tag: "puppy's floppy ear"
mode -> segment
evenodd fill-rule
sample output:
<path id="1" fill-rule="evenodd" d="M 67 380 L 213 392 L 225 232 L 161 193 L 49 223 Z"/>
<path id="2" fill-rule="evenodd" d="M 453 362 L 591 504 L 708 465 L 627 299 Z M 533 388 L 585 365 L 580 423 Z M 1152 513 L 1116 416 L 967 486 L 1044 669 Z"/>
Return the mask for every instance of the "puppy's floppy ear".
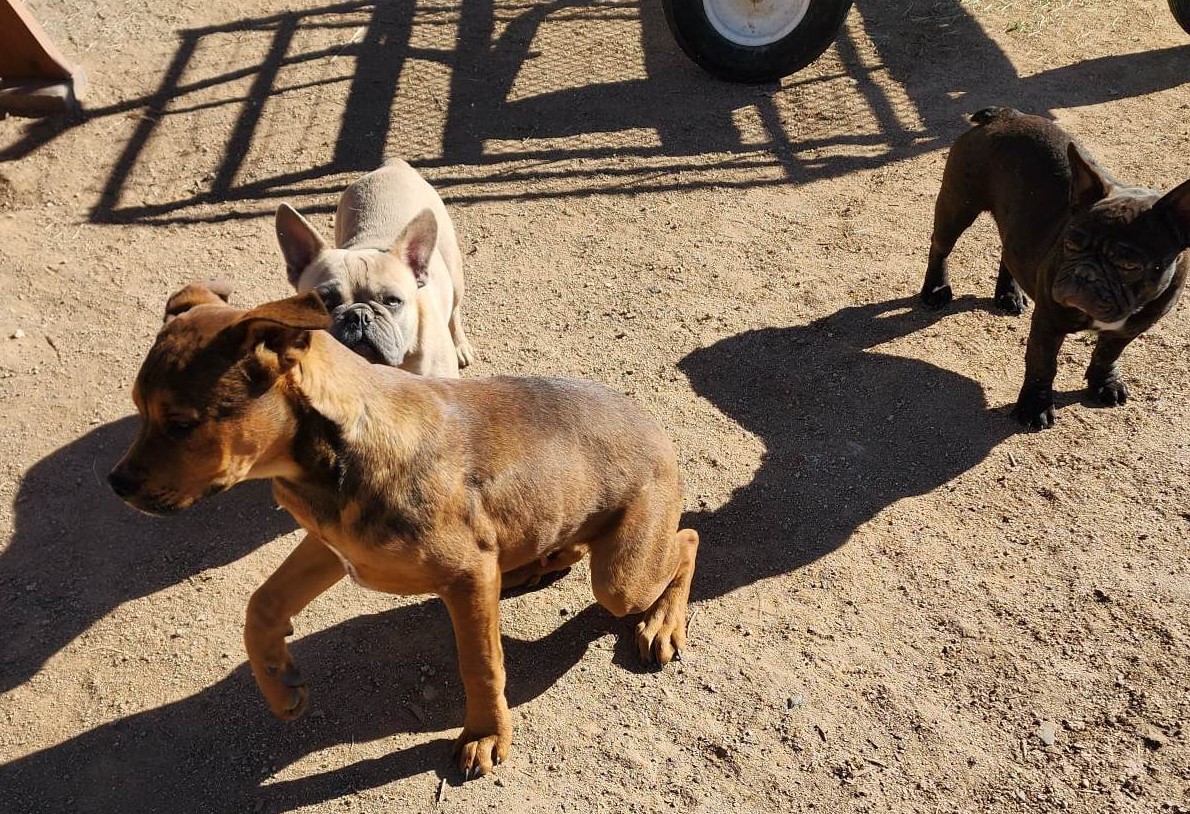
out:
<path id="1" fill-rule="evenodd" d="M 198 305 L 207 304 L 227 304 L 232 290 L 232 283 L 224 278 L 200 283 L 191 283 L 171 296 L 167 302 L 163 321 L 167 324 L 179 315 Z"/>
<path id="2" fill-rule="evenodd" d="M 424 286 L 428 279 L 428 268 L 431 256 L 436 246 L 438 227 L 436 219 L 432 211 L 428 208 L 421 211 L 404 229 L 390 251 L 411 268 L 418 287 Z"/>
<path id="3" fill-rule="evenodd" d="M 328 329 L 331 325 L 331 319 L 320 297 L 314 291 L 292 297 L 264 304 L 244 313 L 227 330 L 241 348 L 250 349 L 263 346 L 274 355 L 280 372 L 285 372 L 304 355 L 310 344 L 310 331 Z"/>
<path id="4" fill-rule="evenodd" d="M 1190 248 L 1190 180 L 1187 180 L 1161 198 L 1154 204 L 1153 211 L 1167 217 L 1172 223 L 1179 237 L 1182 248 Z"/>
<path id="5" fill-rule="evenodd" d="M 1070 194 L 1070 207 L 1075 210 L 1088 208 L 1108 195 L 1112 184 L 1109 178 L 1083 150 L 1079 145 L 1072 141 L 1068 146 L 1067 155 L 1070 164 L 1072 176 Z"/>
<path id="6" fill-rule="evenodd" d="M 282 202 L 276 211 L 275 225 L 278 241 L 287 266 L 287 274 L 290 284 L 296 288 L 302 273 L 306 268 L 326 247 L 326 243 L 309 222 L 288 204 Z"/>

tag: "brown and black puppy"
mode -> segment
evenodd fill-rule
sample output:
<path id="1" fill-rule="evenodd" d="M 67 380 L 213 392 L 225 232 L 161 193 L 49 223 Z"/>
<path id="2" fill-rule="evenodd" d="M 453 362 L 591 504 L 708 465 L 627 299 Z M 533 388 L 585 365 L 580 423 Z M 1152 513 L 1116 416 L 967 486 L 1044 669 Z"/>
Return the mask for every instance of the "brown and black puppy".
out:
<path id="1" fill-rule="evenodd" d="M 614 615 L 643 614 L 635 636 L 642 658 L 665 665 L 684 647 L 686 610 L 698 542 L 695 531 L 678 529 L 682 501 L 679 471 L 671 443 L 659 425 L 632 400 L 586 381 L 541 378 L 433 379 L 370 363 L 326 334 L 331 319 L 318 296 L 311 292 L 242 312 L 205 286 L 192 285 L 170 298 L 166 320 L 136 379 L 132 395 L 142 422 L 137 440 L 108 477 L 114 491 L 137 510 L 168 515 L 248 478 L 272 478 L 276 498 L 308 532 L 306 537 L 249 602 L 244 639 L 253 675 L 276 716 L 294 719 L 306 707 L 307 691 L 286 645 L 292 617 L 346 574 L 362 586 L 397 594 L 438 594 L 452 616 L 467 712 L 455 749 L 464 772 L 483 774 L 506 757 L 511 739 L 499 625 L 500 591 L 569 566 L 589 552 L 594 597 Z"/>
<path id="2" fill-rule="evenodd" d="M 1053 424 L 1053 386 L 1060 347 L 1067 334 L 1094 329 L 1099 337 L 1086 375 L 1092 399 L 1111 406 L 1125 403 L 1129 393 L 1116 363 L 1126 346 L 1173 308 L 1182 292 L 1190 263 L 1181 253 L 1190 246 L 1190 180 L 1165 195 L 1121 184 L 1097 166 L 1063 130 L 1049 120 L 1005 108 L 988 108 L 973 115 L 976 126 L 958 138 L 948 157 L 936 206 L 929 258 L 921 299 L 929 307 L 942 307 L 953 299 L 946 261 L 957 240 L 981 212 L 991 212 L 1001 235 L 1002 253 L 995 293 L 996 303 L 1014 315 L 1023 312 L 1028 296 L 1035 304 L 1027 346 L 1025 378 L 1013 413 L 1021 423 L 1040 430 Z"/>

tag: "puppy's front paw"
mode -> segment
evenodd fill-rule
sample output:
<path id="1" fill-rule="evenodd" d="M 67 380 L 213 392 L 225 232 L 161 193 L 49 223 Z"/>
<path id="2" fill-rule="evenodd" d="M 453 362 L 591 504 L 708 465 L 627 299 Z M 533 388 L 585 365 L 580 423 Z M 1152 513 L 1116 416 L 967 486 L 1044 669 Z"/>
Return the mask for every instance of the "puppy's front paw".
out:
<path id="1" fill-rule="evenodd" d="M 1055 418 L 1052 391 L 1048 389 L 1041 391 L 1022 392 L 1012 411 L 1013 417 L 1021 424 L 1035 430 L 1045 429 L 1053 426 Z"/>
<path id="2" fill-rule="evenodd" d="M 453 750 L 455 758 L 466 779 L 483 776 L 491 772 L 493 768 L 506 760 L 511 743 L 511 729 L 505 725 L 493 733 L 477 732 L 465 727 L 455 742 Z"/>
<path id="3" fill-rule="evenodd" d="M 1106 406 L 1120 406 L 1127 402 L 1129 395 L 1129 390 L 1125 382 L 1120 379 L 1111 379 L 1104 382 L 1096 383 L 1092 382 L 1089 387 L 1090 396 L 1095 403 Z"/>
<path id="4" fill-rule="evenodd" d="M 932 286 L 927 282 L 923 287 L 919 295 L 921 302 L 929 308 L 934 309 L 939 309 L 950 303 L 953 299 L 953 294 L 951 286 L 947 284 L 940 286 Z"/>
<path id="5" fill-rule="evenodd" d="M 258 666 L 255 662 L 251 666 L 259 688 L 274 715 L 283 720 L 294 720 L 304 712 L 308 703 L 308 693 L 304 679 L 287 653 L 283 658 L 266 661 Z"/>

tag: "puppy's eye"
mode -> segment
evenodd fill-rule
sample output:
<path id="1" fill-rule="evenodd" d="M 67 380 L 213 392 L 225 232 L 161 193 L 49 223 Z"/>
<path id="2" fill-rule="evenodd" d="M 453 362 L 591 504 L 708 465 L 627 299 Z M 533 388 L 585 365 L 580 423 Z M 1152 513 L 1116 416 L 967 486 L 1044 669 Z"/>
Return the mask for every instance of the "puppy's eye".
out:
<path id="1" fill-rule="evenodd" d="M 382 297 L 382 303 L 386 306 L 394 308 L 403 304 L 402 298 L 396 295 L 389 294 Z"/>
<path id="2" fill-rule="evenodd" d="M 184 438 L 192 432 L 198 424 L 197 420 L 189 418 L 171 418 L 166 421 L 165 426 L 165 432 L 168 437 L 176 440 Z"/>

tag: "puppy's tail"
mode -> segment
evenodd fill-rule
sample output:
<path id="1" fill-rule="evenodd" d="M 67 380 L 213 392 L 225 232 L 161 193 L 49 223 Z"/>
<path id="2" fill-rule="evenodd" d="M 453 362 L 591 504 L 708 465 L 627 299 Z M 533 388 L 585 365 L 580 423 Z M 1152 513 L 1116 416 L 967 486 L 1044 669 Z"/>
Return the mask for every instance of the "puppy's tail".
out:
<path id="1" fill-rule="evenodd" d="M 976 125 L 985 125 L 999 118 L 1013 117 L 1021 115 L 1020 112 L 1012 108 L 1006 107 L 992 106 L 980 110 L 971 115 L 969 120 Z"/>

